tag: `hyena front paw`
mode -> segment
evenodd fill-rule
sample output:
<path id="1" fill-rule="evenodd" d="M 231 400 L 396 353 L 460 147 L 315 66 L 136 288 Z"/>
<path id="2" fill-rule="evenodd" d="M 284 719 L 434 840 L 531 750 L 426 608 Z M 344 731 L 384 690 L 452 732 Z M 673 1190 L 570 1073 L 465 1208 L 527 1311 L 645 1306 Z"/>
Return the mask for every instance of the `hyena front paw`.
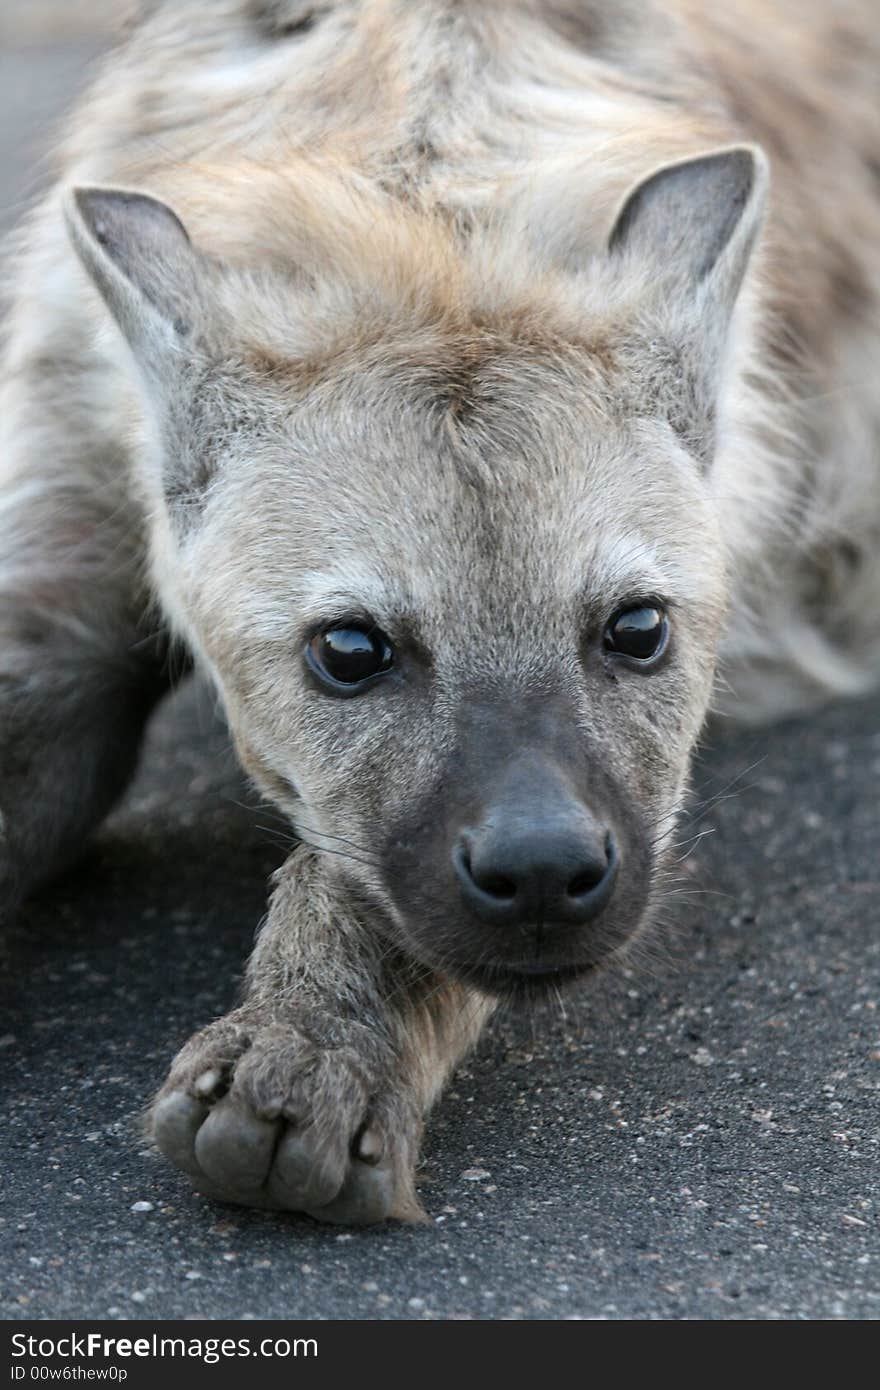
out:
<path id="1" fill-rule="evenodd" d="M 243 1205 L 302 1211 L 322 1221 L 364 1225 L 391 1217 L 416 1221 L 424 1216 L 414 1190 L 414 1170 L 421 1130 L 419 1113 L 389 1061 L 368 1060 L 351 1046 L 320 1046 L 289 1023 L 259 1020 L 243 1011 L 221 1019 L 193 1037 L 180 1052 L 151 1110 L 152 1133 L 161 1152 L 192 1177 L 197 1188 L 211 1197 Z"/>

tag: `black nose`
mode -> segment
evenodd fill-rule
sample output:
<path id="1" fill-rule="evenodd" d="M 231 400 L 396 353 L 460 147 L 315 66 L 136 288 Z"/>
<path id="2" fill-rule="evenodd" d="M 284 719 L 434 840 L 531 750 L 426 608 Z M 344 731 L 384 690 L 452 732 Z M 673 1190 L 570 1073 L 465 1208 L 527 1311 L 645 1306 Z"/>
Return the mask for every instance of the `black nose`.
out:
<path id="1" fill-rule="evenodd" d="M 584 817 L 534 819 L 520 817 L 489 821 L 477 831 L 464 832 L 453 851 L 453 861 L 465 904 L 481 921 L 494 926 L 513 926 L 523 924 L 585 924 L 599 915 L 607 905 L 615 887 L 619 858 L 613 836 Z"/>

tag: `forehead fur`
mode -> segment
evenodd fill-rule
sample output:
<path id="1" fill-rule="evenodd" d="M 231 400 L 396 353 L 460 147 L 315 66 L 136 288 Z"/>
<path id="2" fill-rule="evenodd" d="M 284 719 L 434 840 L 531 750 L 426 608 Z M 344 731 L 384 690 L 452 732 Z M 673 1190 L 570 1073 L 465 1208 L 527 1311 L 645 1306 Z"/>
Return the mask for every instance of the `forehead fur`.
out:
<path id="1" fill-rule="evenodd" d="M 329 392 L 270 425 L 227 466 L 211 495 L 187 556 L 200 608 L 206 600 L 226 631 L 243 623 L 242 638 L 289 642 L 301 624 L 365 612 L 395 631 L 402 620 L 433 647 L 490 628 L 519 650 L 538 623 L 546 635 L 570 624 L 572 613 L 599 615 L 634 595 L 658 594 L 674 602 L 719 605 L 723 578 L 716 530 L 698 472 L 667 430 L 648 422 L 613 427 L 590 400 L 577 403 L 573 387 L 547 365 L 531 380 L 512 371 L 493 404 L 446 428 L 450 415 L 418 408 L 404 387 L 377 393 L 368 406 L 369 380 L 359 374 L 356 402 Z"/>
<path id="2" fill-rule="evenodd" d="M 487 339 L 531 340 L 544 345 L 566 341 L 600 352 L 611 325 L 646 288 L 636 277 L 616 287 L 612 301 L 602 266 L 585 251 L 580 267 L 548 262 L 519 197 L 503 200 L 495 215 L 476 226 L 394 197 L 350 167 L 294 156 L 282 170 L 254 163 L 178 170 L 157 190 L 177 208 L 196 242 L 227 267 L 216 283 L 222 318 L 235 345 L 271 367 L 338 353 L 342 343 L 360 349 L 371 337 L 388 342 L 396 331 L 432 331 L 455 345 L 460 358 L 470 358 Z"/>
<path id="3" fill-rule="evenodd" d="M 231 452 L 212 489 L 201 553 L 213 537 L 227 574 L 261 575 L 276 597 L 261 604 L 267 632 L 288 629 L 295 613 L 359 601 L 372 607 L 441 608 L 466 586 L 504 590 L 513 612 L 517 589 L 578 595 L 588 586 L 605 601 L 638 589 L 690 596 L 711 564 L 708 527 L 693 531 L 705 500 L 696 470 L 665 423 L 653 419 L 644 369 L 632 371 L 634 313 L 642 313 L 645 290 L 636 273 L 616 283 L 604 261 L 587 262 L 581 272 L 541 266 L 538 250 L 504 218 L 471 232 L 391 197 L 351 172 L 301 162 L 285 172 L 251 165 L 187 176 L 184 217 L 197 243 L 207 244 L 225 267 L 218 275 L 221 378 L 199 385 L 201 429 Z M 430 593 L 419 593 L 431 552 Z M 236 264 L 236 249 L 245 245 L 249 263 Z M 236 416 L 255 421 L 237 434 Z M 327 581 L 303 582 L 315 570 Z"/>

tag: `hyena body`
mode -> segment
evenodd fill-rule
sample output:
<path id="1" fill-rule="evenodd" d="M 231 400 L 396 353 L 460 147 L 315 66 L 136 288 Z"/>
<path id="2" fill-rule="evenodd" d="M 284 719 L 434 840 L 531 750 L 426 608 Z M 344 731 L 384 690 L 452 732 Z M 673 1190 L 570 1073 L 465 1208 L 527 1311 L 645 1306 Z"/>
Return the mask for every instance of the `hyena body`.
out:
<path id="1" fill-rule="evenodd" d="M 60 182 L 23 233 L 5 369 L 0 467 L 0 892 L 7 906 L 72 855 L 127 782 L 147 715 L 167 685 L 169 630 L 218 682 L 245 768 L 291 819 L 303 842 L 279 877 L 240 1008 L 186 1045 L 152 1111 L 159 1146 L 209 1194 L 347 1221 L 419 1214 L 412 1179 L 424 1115 L 498 996 L 589 972 L 621 951 L 652 919 L 693 747 L 711 702 L 758 720 L 871 686 L 880 671 L 880 211 L 878 187 L 880 33 L 870 4 L 737 0 L 729 6 L 601 0 L 337 0 L 184 0 L 153 5 L 98 80 L 65 141 Z"/>

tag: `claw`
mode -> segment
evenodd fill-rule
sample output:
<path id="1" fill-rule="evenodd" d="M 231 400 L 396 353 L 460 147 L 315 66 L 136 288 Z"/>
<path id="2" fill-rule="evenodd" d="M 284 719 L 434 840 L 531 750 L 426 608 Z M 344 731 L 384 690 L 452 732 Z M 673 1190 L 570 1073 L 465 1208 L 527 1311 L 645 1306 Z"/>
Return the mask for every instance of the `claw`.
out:
<path id="1" fill-rule="evenodd" d="M 360 1136 L 356 1143 L 355 1156 L 365 1163 L 372 1166 L 378 1164 L 383 1156 L 385 1147 L 383 1138 L 379 1130 L 367 1128 Z"/>

